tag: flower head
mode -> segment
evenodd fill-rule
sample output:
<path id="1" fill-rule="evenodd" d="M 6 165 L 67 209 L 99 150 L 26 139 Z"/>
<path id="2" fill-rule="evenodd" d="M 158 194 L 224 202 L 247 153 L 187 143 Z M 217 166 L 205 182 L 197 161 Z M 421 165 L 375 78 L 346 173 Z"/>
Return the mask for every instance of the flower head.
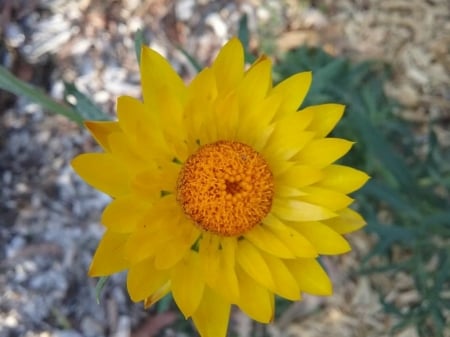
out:
<path id="1" fill-rule="evenodd" d="M 337 104 L 316 105 L 297 111 L 311 84 L 311 72 L 295 74 L 273 88 L 271 76 L 271 61 L 263 55 L 245 71 L 242 44 L 234 37 L 222 48 L 212 66 L 202 71 L 186 86 L 162 55 L 144 46 L 141 55 L 141 69 L 143 101 L 125 96 L 118 98 L 118 122 L 86 122 L 87 127 L 105 152 L 82 154 L 73 160 L 72 166 L 85 181 L 114 198 L 101 215 L 106 230 L 93 259 L 89 274 L 93 276 L 105 276 L 127 269 L 127 287 L 132 301 L 144 301 L 148 307 L 170 292 L 185 317 L 191 317 L 203 337 L 225 337 L 231 305 L 235 304 L 252 318 L 261 322 L 271 322 L 274 314 L 274 294 L 292 300 L 299 300 L 302 293 L 329 295 L 332 291 L 331 281 L 316 259 L 320 255 L 340 254 L 350 250 L 349 244 L 341 235 L 363 227 L 364 222 L 360 215 L 348 207 L 354 201 L 347 194 L 361 187 L 369 177 L 363 172 L 333 163 L 349 151 L 353 144 L 348 140 L 326 137 L 343 115 L 344 107 Z"/>

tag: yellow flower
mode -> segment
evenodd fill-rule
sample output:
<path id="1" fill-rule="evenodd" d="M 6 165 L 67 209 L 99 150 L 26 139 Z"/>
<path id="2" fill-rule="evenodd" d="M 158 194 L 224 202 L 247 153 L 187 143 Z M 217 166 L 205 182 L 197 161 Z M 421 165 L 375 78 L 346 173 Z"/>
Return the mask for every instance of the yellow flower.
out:
<path id="1" fill-rule="evenodd" d="M 263 55 L 245 72 L 242 44 L 234 37 L 223 47 L 211 67 L 201 72 L 186 86 L 167 61 L 155 51 L 144 47 L 141 54 L 141 69 L 143 101 L 124 96 L 118 98 L 118 122 L 86 122 L 87 127 L 105 152 L 79 155 L 72 163 L 74 169 L 87 183 L 111 196 L 113 200 L 105 209 L 101 219 L 106 230 L 93 259 L 89 274 L 97 278 L 128 269 L 127 286 L 132 301 L 143 301 L 148 307 L 170 292 L 185 317 L 191 316 L 202 337 L 221 337 L 226 335 L 231 303 L 236 305 L 255 320 L 267 323 L 274 318 L 274 294 L 292 300 L 299 300 L 302 293 L 329 295 L 332 291 L 331 281 L 316 259 L 320 255 L 340 254 L 350 250 L 349 244 L 341 235 L 358 229 L 365 224 L 360 215 L 348 207 L 354 200 L 346 195 L 361 187 L 368 177 L 364 172 L 333 163 L 349 151 L 353 143 L 343 139 L 326 137 L 343 115 L 344 106 L 336 104 L 316 105 L 297 111 L 310 86 L 311 72 L 295 74 L 273 88 L 271 77 L 271 61 Z"/>

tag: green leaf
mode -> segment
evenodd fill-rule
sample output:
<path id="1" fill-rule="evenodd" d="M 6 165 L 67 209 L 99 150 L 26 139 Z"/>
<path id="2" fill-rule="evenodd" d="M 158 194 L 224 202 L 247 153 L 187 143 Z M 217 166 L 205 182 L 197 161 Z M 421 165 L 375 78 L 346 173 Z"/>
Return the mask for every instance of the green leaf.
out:
<path id="1" fill-rule="evenodd" d="M 106 283 L 109 278 L 109 276 L 102 276 L 104 277 L 100 277 L 97 283 L 95 289 L 97 305 L 98 304 L 100 303 L 100 296 L 103 289 L 106 284 Z"/>
<path id="2" fill-rule="evenodd" d="M 189 53 L 183 48 L 181 46 L 177 46 L 177 48 L 188 60 L 197 72 L 200 72 L 203 68 L 199 62 Z"/>
<path id="3" fill-rule="evenodd" d="M 67 102 L 71 104 L 68 100 L 72 95 L 76 102 L 72 104 L 72 105 L 78 113 L 85 120 L 108 120 L 110 119 L 105 112 L 104 112 L 91 101 L 91 99 L 77 89 L 75 85 L 71 83 L 64 82 L 64 86 L 65 88 L 64 92 L 64 96 Z"/>
<path id="4" fill-rule="evenodd" d="M 0 88 L 16 95 L 26 97 L 31 101 L 38 104 L 43 107 L 43 108 L 52 112 L 66 117 L 80 125 L 83 125 L 83 117 L 77 111 L 66 105 L 58 102 L 46 94 L 40 89 L 25 82 L 16 77 L 4 67 L 0 65 Z"/>
<path id="5" fill-rule="evenodd" d="M 254 55 L 250 53 L 249 47 L 250 37 L 250 33 L 248 27 L 248 18 L 247 14 L 243 14 L 245 15 L 242 15 L 239 21 L 238 28 L 238 35 L 237 33 L 238 38 L 241 42 L 244 48 L 245 59 L 247 63 L 252 63 L 257 59 Z"/>
<path id="6" fill-rule="evenodd" d="M 142 30 L 140 29 L 138 29 L 135 34 L 134 39 L 134 44 L 136 56 L 138 64 L 140 64 L 140 57 L 142 46 L 144 43 L 144 34 Z"/>

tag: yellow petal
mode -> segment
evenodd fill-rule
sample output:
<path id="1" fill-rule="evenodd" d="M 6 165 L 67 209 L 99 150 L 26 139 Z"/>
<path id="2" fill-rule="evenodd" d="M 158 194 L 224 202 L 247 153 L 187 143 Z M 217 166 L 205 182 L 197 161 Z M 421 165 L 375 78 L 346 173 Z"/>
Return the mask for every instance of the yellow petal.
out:
<path id="1" fill-rule="evenodd" d="M 164 285 L 144 300 L 144 309 L 148 309 L 149 308 L 170 292 L 170 286 L 171 282 L 167 281 Z"/>
<path id="2" fill-rule="evenodd" d="M 171 289 L 170 284 L 171 286 L 171 281 L 168 281 L 151 295 L 148 297 L 144 299 L 144 309 L 147 309 L 157 302 L 169 293 Z"/>
<path id="3" fill-rule="evenodd" d="M 109 151 L 108 137 L 110 133 L 116 132 L 120 132 L 121 130 L 118 122 L 114 121 L 85 121 L 84 124 L 85 126 L 90 132 L 99 145 L 106 151 Z"/>
<path id="4" fill-rule="evenodd" d="M 156 168 L 150 168 L 140 172 L 135 175 L 131 183 L 133 191 L 141 197 L 150 200 L 159 199 L 161 195 L 162 191 L 171 193 L 175 192 L 177 179 L 181 166 L 175 163 L 169 162 L 165 166 Z"/>
<path id="5" fill-rule="evenodd" d="M 160 91 L 157 97 L 160 107 L 161 105 L 164 109 L 163 113 L 159 114 L 161 125 L 161 129 L 163 130 L 168 147 L 173 153 L 174 157 L 185 159 L 187 156 L 187 148 L 185 140 L 186 140 L 187 134 L 186 130 L 183 124 L 183 107 L 181 103 L 177 98 L 172 96 L 172 94 L 167 87 L 163 87 Z"/>
<path id="6" fill-rule="evenodd" d="M 187 92 L 183 81 L 165 58 L 155 51 L 145 46 L 142 46 L 141 53 L 141 59 L 140 66 L 144 103 L 151 108 L 161 109 L 160 110 L 163 114 L 163 106 L 158 106 L 158 96 L 162 88 L 166 88 L 171 92 L 171 96 L 177 98 L 180 102 L 184 102 Z"/>
<path id="7" fill-rule="evenodd" d="M 214 113 L 214 107 L 217 95 L 216 79 L 215 79 L 213 70 L 209 68 L 205 68 L 193 79 L 188 88 L 188 98 L 185 109 L 184 117 L 188 135 L 188 145 L 196 149 L 197 143 L 203 144 L 211 142 L 217 139 L 216 121 L 213 119 L 217 116 Z M 207 127 L 202 126 L 207 125 Z"/>
<path id="8" fill-rule="evenodd" d="M 294 187 L 283 185 L 279 183 L 275 184 L 275 195 L 278 197 L 282 198 L 286 198 L 297 197 L 306 195 L 306 193 L 299 189 Z"/>
<path id="9" fill-rule="evenodd" d="M 153 259 L 146 259 L 130 267 L 127 276 L 127 288 L 131 299 L 135 302 L 139 302 L 152 295 L 166 283 L 169 277 L 169 273 L 165 271 L 156 270 L 153 265 L 154 264 Z"/>
<path id="10" fill-rule="evenodd" d="M 126 169 L 117 159 L 110 154 L 104 153 L 88 153 L 86 154 L 82 154 L 73 159 L 71 163 L 73 168 L 88 184 L 101 191 L 114 197 L 130 194 L 130 178 Z"/>
<path id="11" fill-rule="evenodd" d="M 272 93 L 277 94 L 281 94 L 283 97 L 283 102 L 278 111 L 276 116 L 276 120 L 282 118 L 288 114 L 298 110 L 304 99 L 310 87 L 312 80 L 312 72 L 303 72 L 295 74 L 281 82 L 275 87 L 273 88 Z"/>
<path id="12" fill-rule="evenodd" d="M 175 233 L 179 230 L 178 225 L 182 216 L 178 209 L 173 196 L 166 196 L 154 202 L 152 206 L 144 214 L 138 223 L 137 228 L 130 236 L 125 247 L 125 253 L 128 260 L 133 264 L 155 255 L 160 249 L 164 250 L 167 243 L 173 239 Z"/>
<path id="13" fill-rule="evenodd" d="M 335 231 L 341 234 L 349 233 L 357 230 L 363 227 L 366 223 L 364 219 L 355 211 L 351 209 L 347 208 L 339 212 L 337 217 L 335 218 L 324 221 L 325 224 Z"/>
<path id="14" fill-rule="evenodd" d="M 289 269 L 296 280 L 299 287 L 302 292 L 304 292 L 315 295 L 323 296 L 327 296 L 332 294 L 332 285 L 330 280 L 328 276 L 319 263 L 314 259 L 298 259 L 296 260 L 286 260 L 285 263 Z"/>
<path id="15" fill-rule="evenodd" d="M 174 228 L 168 228 L 166 229 L 172 233 L 172 237 L 166 242 L 161 240 L 157 246 L 155 258 L 155 267 L 158 269 L 167 269 L 172 267 L 182 259 L 189 251 L 191 247 L 199 237 L 200 231 L 191 221 L 182 218 L 182 219 L 173 223 L 175 224 Z"/>
<path id="16" fill-rule="evenodd" d="M 242 80 L 236 90 L 239 100 L 241 110 L 244 111 L 251 108 L 251 106 L 263 100 L 272 84 L 271 71 L 271 61 L 265 56 L 261 56 L 246 72 Z"/>
<path id="17" fill-rule="evenodd" d="M 117 103 L 117 112 L 120 126 L 124 131 L 129 139 L 134 143 L 139 154 L 144 158 L 152 159 L 159 158 L 170 160 L 173 158 L 173 153 L 170 152 L 169 148 L 162 132 L 161 122 L 157 112 L 152 110 L 142 102 L 134 98 L 127 96 L 119 96 Z"/>
<path id="18" fill-rule="evenodd" d="M 235 268 L 236 266 L 236 238 L 222 238 L 221 241 L 220 259 L 219 276 L 216 280 L 215 284 L 212 288 L 226 300 L 230 303 L 235 303 L 238 299 L 240 295 L 238 281 Z"/>
<path id="19" fill-rule="evenodd" d="M 274 287 L 270 289 L 278 295 L 290 300 L 300 300 L 300 291 L 296 281 L 289 270 L 281 259 L 275 257 L 268 254 L 263 254 L 264 259 L 271 272 L 273 276 L 274 282 Z"/>
<path id="20" fill-rule="evenodd" d="M 104 276 L 112 274 L 123 270 L 129 267 L 129 262 L 124 257 L 124 246 L 129 235 L 127 234 L 106 231 L 100 241 L 90 266 L 89 272 L 89 276 L 93 277 Z"/>
<path id="21" fill-rule="evenodd" d="M 236 258 L 237 262 L 246 273 L 262 285 L 269 288 L 274 288 L 274 284 L 271 271 L 267 265 L 264 259 L 258 249 L 253 246 L 249 241 L 245 240 L 240 240 L 237 247 Z"/>
<path id="22" fill-rule="evenodd" d="M 148 167 L 148 163 L 140 156 L 135 152 L 130 143 L 126 135 L 122 132 L 113 132 L 108 137 L 108 142 L 110 150 L 113 156 L 117 158 L 121 163 L 123 163 L 130 175 L 131 176 L 138 172 L 143 170 Z"/>
<path id="23" fill-rule="evenodd" d="M 197 310 L 192 316 L 192 318 L 197 329 L 202 337 L 226 337 L 230 311 L 230 304 L 225 301 L 217 294 L 207 287 L 204 290 L 203 297 Z"/>
<path id="24" fill-rule="evenodd" d="M 268 162 L 272 163 L 278 161 L 285 161 L 290 159 L 305 147 L 314 137 L 314 132 L 300 132 L 293 127 L 279 128 L 275 127 L 262 153 Z"/>
<path id="25" fill-rule="evenodd" d="M 314 117 L 311 123 L 308 127 L 308 129 L 316 133 L 316 138 L 322 138 L 327 136 L 332 130 L 336 125 L 343 115 L 345 107 L 344 105 L 336 104 L 324 104 L 320 105 L 316 105 L 307 107 L 300 112 L 312 112 Z"/>
<path id="26" fill-rule="evenodd" d="M 332 211 L 337 211 L 341 209 L 345 208 L 350 205 L 354 200 L 345 194 L 328 189 L 315 186 L 309 186 L 303 188 L 304 195 L 300 196 L 298 199 L 305 202 L 322 206 Z"/>
<path id="27" fill-rule="evenodd" d="M 276 183 L 284 184 L 290 186 L 294 187 L 299 188 L 313 184 L 321 180 L 324 175 L 321 170 L 310 166 L 302 165 L 295 165 L 290 168 L 280 175 L 276 177 Z"/>
<path id="28" fill-rule="evenodd" d="M 263 221 L 265 226 L 277 236 L 281 240 L 283 241 L 294 254 L 295 256 L 300 257 L 317 257 L 317 252 L 312 244 L 302 235 L 292 228 L 286 225 L 279 220 L 273 215 L 269 214 Z"/>
<path id="29" fill-rule="evenodd" d="M 295 257 L 295 256 L 285 243 L 281 240 L 263 225 L 257 225 L 243 236 L 258 248 L 268 253 L 281 258 L 291 258 Z"/>
<path id="30" fill-rule="evenodd" d="M 304 236 L 315 248 L 319 254 L 324 255 L 332 255 L 345 253 L 351 250 L 349 243 L 339 234 L 333 230 L 328 226 L 320 222 L 306 222 L 304 223 L 300 222 L 298 223 L 293 223 L 292 226 Z"/>
<path id="31" fill-rule="evenodd" d="M 212 122 L 216 124 L 217 134 L 217 138 L 223 140 L 234 140 L 236 137 L 237 129 L 239 118 L 239 104 L 237 95 L 233 92 L 224 98 L 226 99 L 218 100 L 215 111 L 216 117 L 214 121 Z"/>
<path id="32" fill-rule="evenodd" d="M 237 126 L 236 136 L 236 140 L 243 142 L 251 146 L 260 153 L 265 146 L 275 126 L 269 126 L 280 104 L 282 99 L 280 95 L 271 95 L 255 103 L 244 110 L 239 110 L 239 122 Z"/>
<path id="33" fill-rule="evenodd" d="M 203 295 L 204 287 L 204 283 L 202 275 L 199 254 L 196 252 L 191 250 L 174 268 L 171 280 L 172 282 L 172 292 L 174 300 L 186 318 L 190 317 L 197 310 Z"/>
<path id="34" fill-rule="evenodd" d="M 222 48 L 216 58 L 212 66 L 217 82 L 216 82 L 218 90 L 220 94 L 225 94 L 235 88 L 244 76 L 244 53 L 242 45 L 237 38 L 231 38 Z"/>
<path id="35" fill-rule="evenodd" d="M 150 206 L 149 204 L 131 195 L 124 196 L 114 199 L 104 210 L 101 221 L 110 231 L 122 233 L 129 233 L 135 230 L 138 222 L 142 218 L 146 211 Z"/>
<path id="36" fill-rule="evenodd" d="M 350 193 L 358 189 L 368 181 L 369 177 L 367 174 L 363 172 L 350 167 L 339 165 L 332 165 L 323 169 L 324 177 L 319 185 L 328 188 L 344 193 Z"/>
<path id="37" fill-rule="evenodd" d="M 274 317 L 274 298 L 273 294 L 263 287 L 240 269 L 237 269 L 238 275 L 240 291 L 240 297 L 238 302 L 236 303 L 242 311 L 255 320 L 264 323 L 268 323 L 272 321 Z"/>
<path id="38" fill-rule="evenodd" d="M 314 221 L 328 219 L 336 216 L 337 214 L 324 207 L 301 201 L 290 199 L 283 199 L 279 198 L 274 200 L 272 208 L 272 212 L 282 219 L 289 221 Z"/>
<path id="39" fill-rule="evenodd" d="M 202 272 L 205 280 L 208 285 L 212 286 L 216 281 L 218 277 L 219 271 L 220 262 L 219 247 L 219 237 L 215 235 L 206 232 L 202 234 L 202 238 L 199 245 L 199 250 L 200 262 L 202 266 Z"/>
<path id="40" fill-rule="evenodd" d="M 343 139 L 335 138 L 324 138 L 322 139 L 318 139 L 311 142 L 302 149 L 299 154 L 297 154 L 295 158 L 302 164 L 320 168 L 326 167 L 340 158 L 348 152 L 354 143 Z"/>

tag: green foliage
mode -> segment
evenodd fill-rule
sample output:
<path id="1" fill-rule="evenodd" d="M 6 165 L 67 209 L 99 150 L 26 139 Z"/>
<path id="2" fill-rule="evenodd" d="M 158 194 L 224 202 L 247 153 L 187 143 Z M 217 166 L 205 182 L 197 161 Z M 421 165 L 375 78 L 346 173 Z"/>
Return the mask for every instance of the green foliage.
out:
<path id="1" fill-rule="evenodd" d="M 64 97 L 67 103 L 72 106 L 78 115 L 84 120 L 106 120 L 110 119 L 90 98 L 80 91 L 77 88 L 73 83 L 64 82 Z"/>
<path id="2" fill-rule="evenodd" d="M 0 66 L 0 88 L 16 95 L 25 97 L 31 101 L 54 113 L 62 115 L 81 125 L 82 125 L 83 117 L 78 114 L 75 110 L 61 103 L 57 102 L 46 94 L 40 89 L 32 85 L 21 80 L 8 71 L 4 66 Z"/>
<path id="3" fill-rule="evenodd" d="M 395 118 L 392 113 L 396 104 L 385 95 L 383 85 L 390 75 L 389 66 L 375 62 L 365 62 L 354 64 L 350 60 L 331 56 L 320 49 L 301 47 L 287 53 L 275 68 L 275 78 L 279 81 L 299 71 L 313 70 L 313 84 L 304 105 L 338 102 L 346 105 L 346 115 L 335 131 L 334 135 L 358 141 L 355 148 L 345 159 L 346 163 L 362 169 L 373 177 L 356 196 L 361 211 L 368 222 L 367 231 L 377 234 L 377 242 L 365 260 L 360 273 L 386 273 L 390 275 L 403 272 L 411 276 L 420 299 L 407 307 L 398 307 L 381 299 L 384 309 L 400 318 L 395 330 L 414 324 L 421 336 L 443 336 L 445 324 L 444 311 L 450 309 L 450 207 L 449 193 L 450 187 L 450 161 L 446 161 L 438 148 L 435 135 L 431 133 L 428 142 L 429 149 L 424 159 L 416 154 L 417 144 L 414 135 L 405 123 Z M 402 260 L 398 262 L 393 253 L 394 249 L 401 251 Z M 389 220 L 382 220 L 381 212 L 387 213 Z M 379 289 L 382 296 L 388 289 Z M 374 265 L 375 260 L 384 262 Z"/>

